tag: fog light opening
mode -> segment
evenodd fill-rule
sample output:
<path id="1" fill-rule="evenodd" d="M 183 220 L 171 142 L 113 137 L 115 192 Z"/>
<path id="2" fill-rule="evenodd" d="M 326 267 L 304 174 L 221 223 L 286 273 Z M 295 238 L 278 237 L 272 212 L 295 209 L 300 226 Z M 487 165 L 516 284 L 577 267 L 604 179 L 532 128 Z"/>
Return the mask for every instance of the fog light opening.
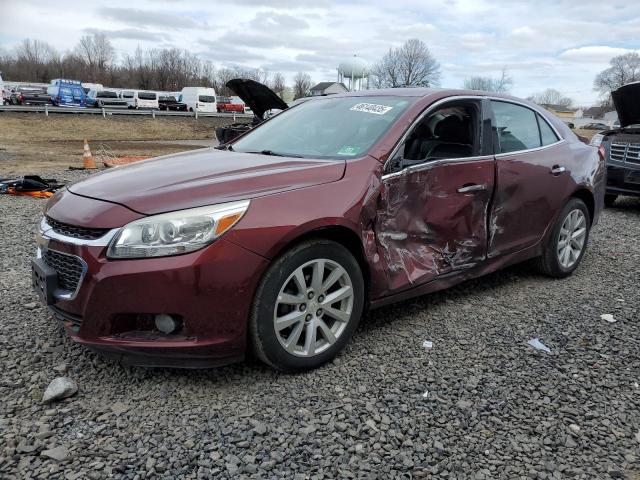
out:
<path id="1" fill-rule="evenodd" d="M 165 334 L 171 334 L 175 333 L 182 327 L 182 323 L 180 319 L 171 315 L 167 314 L 156 314 L 154 320 L 156 329 Z"/>

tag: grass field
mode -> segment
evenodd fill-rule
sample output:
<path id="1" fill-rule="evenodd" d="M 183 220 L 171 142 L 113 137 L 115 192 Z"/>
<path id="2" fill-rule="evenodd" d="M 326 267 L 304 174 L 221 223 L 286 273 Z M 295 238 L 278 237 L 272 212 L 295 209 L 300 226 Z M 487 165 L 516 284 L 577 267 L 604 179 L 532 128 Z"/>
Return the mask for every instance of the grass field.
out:
<path id="1" fill-rule="evenodd" d="M 170 118 L 147 118 L 120 116 L 106 117 L 83 115 L 51 115 L 47 118 L 43 115 L 30 113 L 18 114 L 0 114 L 0 173 L 37 174 L 44 171 L 59 170 L 68 166 L 77 166 L 82 163 L 83 141 L 86 137 L 95 157 L 102 151 L 108 151 L 117 156 L 157 156 L 197 148 L 191 145 L 168 145 L 160 142 L 170 140 L 202 140 L 215 138 L 215 128 L 223 124 L 230 123 L 230 119 L 212 118 L 200 118 L 196 120 L 190 117 Z"/>

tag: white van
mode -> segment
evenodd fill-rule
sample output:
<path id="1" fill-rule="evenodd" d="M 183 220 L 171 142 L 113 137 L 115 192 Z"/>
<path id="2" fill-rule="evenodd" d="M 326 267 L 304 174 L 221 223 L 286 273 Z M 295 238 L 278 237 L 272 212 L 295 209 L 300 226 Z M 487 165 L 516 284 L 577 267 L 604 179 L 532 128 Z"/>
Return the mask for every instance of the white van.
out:
<path id="1" fill-rule="evenodd" d="M 181 97 L 179 101 L 186 104 L 188 111 L 209 112 L 217 112 L 216 96 L 214 88 L 196 87 L 184 87 L 181 92 Z"/>
<path id="2" fill-rule="evenodd" d="M 125 99 L 127 103 L 127 108 L 144 109 L 159 109 L 158 96 L 156 92 L 150 91 L 126 90 L 122 90 L 120 93 L 120 98 Z"/>

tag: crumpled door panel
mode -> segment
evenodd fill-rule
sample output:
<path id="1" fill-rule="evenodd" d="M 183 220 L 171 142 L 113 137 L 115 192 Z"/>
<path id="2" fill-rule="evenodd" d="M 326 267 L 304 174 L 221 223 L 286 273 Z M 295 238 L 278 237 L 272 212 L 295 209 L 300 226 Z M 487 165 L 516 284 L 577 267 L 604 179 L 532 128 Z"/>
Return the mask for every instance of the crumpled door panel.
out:
<path id="1" fill-rule="evenodd" d="M 453 271 L 474 266 L 486 258 L 487 242 L 487 219 L 488 207 L 493 190 L 494 174 L 494 159 L 485 159 L 459 162 L 427 164 L 419 170 L 404 170 L 401 174 L 389 176 L 383 180 L 377 207 L 374 230 L 379 258 L 376 267 L 384 269 L 387 278 L 388 292 L 392 292 L 430 281 L 436 277 Z M 471 184 L 484 185 L 486 189 L 467 194 L 459 193 L 458 188 Z"/>

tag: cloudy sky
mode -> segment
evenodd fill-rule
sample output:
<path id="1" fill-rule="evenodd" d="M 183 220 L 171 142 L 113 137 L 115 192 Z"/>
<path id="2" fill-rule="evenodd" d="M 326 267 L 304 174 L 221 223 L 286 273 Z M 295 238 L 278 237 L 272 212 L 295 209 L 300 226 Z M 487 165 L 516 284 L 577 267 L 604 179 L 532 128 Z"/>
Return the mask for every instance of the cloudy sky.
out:
<path id="1" fill-rule="evenodd" d="M 373 63 L 391 46 L 397 46 L 409 38 L 418 38 L 427 43 L 442 67 L 442 87 L 460 87 L 465 77 L 473 75 L 498 75 L 505 66 L 514 80 L 513 94 L 524 97 L 549 87 L 556 88 L 580 104 L 588 105 L 598 100 L 592 86 L 594 75 L 606 67 L 611 57 L 628 51 L 640 49 L 640 2 L 636 0 L 531 0 L 527 1 L 445 0 L 312 0 L 216 0 L 111 0 L 107 2 L 69 0 L 53 3 L 47 0 L 0 0 L 0 49 L 9 50 L 26 37 L 44 40 L 62 51 L 73 48 L 82 34 L 97 32 L 107 33 L 119 54 L 133 51 L 136 47 L 176 47 L 188 50 L 219 65 L 236 64 L 282 72 L 290 79 L 296 71 L 308 71 L 315 81 L 335 80 L 337 64 L 355 54 Z"/>

